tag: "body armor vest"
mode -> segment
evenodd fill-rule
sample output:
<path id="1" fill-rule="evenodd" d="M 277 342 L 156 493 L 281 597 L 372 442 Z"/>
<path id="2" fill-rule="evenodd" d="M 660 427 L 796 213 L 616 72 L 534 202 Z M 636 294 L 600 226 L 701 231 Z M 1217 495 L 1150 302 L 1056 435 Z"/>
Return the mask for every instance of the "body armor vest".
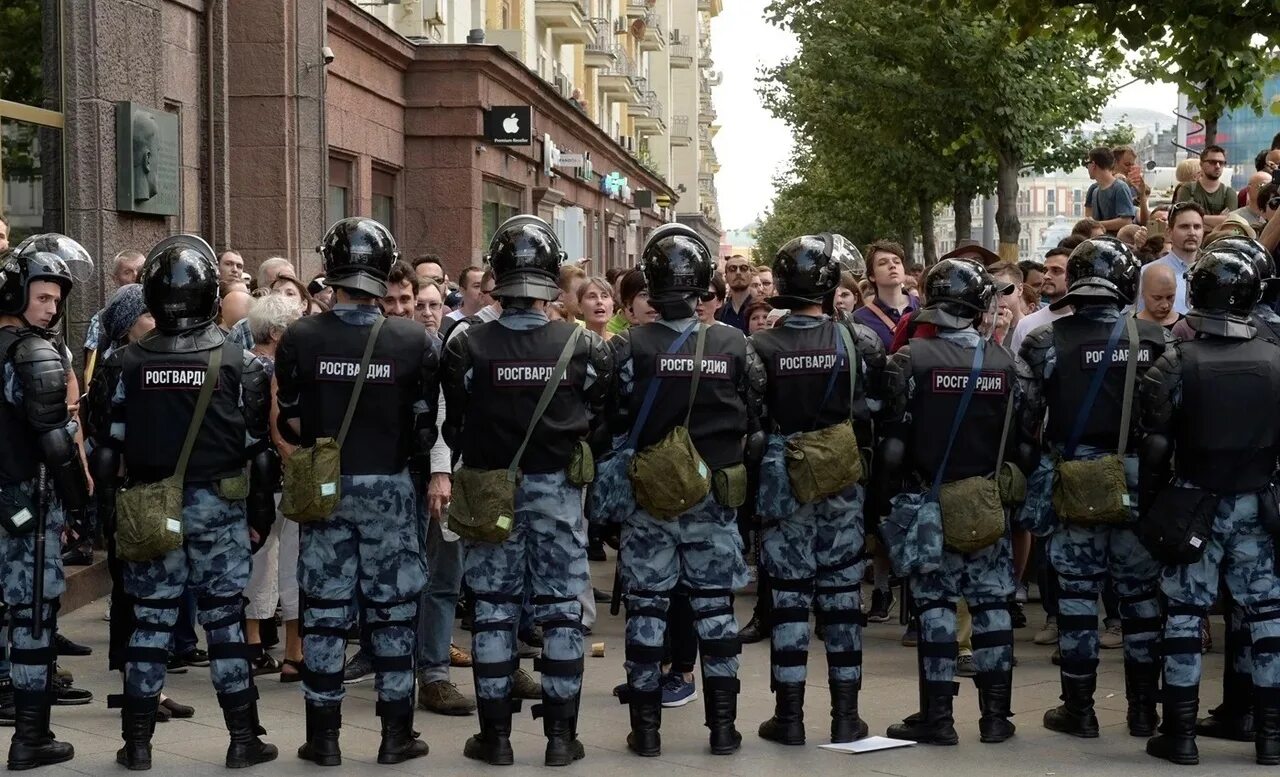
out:
<path id="1" fill-rule="evenodd" d="M 1177 475 L 1207 490 L 1223 493 L 1245 493 L 1264 488 L 1273 476 L 1280 447 L 1280 410 L 1275 399 L 1280 396 L 1280 349 L 1263 339 L 1240 340 L 1212 337 L 1203 337 L 1181 344 L 1182 399 L 1175 425 Z"/>
<path id="2" fill-rule="evenodd" d="M 766 403 L 773 431 L 783 435 L 820 429 L 847 421 L 850 417 L 849 368 L 858 369 L 861 362 L 859 354 L 845 355 L 833 385 L 831 379 L 837 355 L 835 340 L 838 336 L 835 322 L 827 321 L 815 327 L 780 327 L 761 331 L 752 337 L 752 342 L 765 367 L 767 375 Z M 856 386 L 858 419 L 866 419 L 864 376 L 859 374 Z"/>
<path id="3" fill-rule="evenodd" d="M 948 436 L 971 372 L 974 350 L 939 338 L 910 340 L 911 367 L 915 386 L 909 405 L 912 419 L 912 457 L 916 471 L 931 485 L 942 462 Z M 992 344 L 986 347 L 983 364 L 976 387 L 950 453 L 944 482 L 992 474 L 996 464 L 1007 405 L 1015 376 L 1012 357 L 1002 348 Z"/>
<path id="4" fill-rule="evenodd" d="M 745 404 L 739 392 L 739 385 L 746 377 L 746 338 L 736 327 L 710 325 L 706 332 L 702 369 L 689 427 L 690 435 L 699 454 L 710 468 L 719 469 L 741 463 L 747 423 Z M 634 380 L 630 402 L 630 418 L 637 418 L 650 382 L 660 376 L 662 383 L 649 416 L 639 436 L 638 449 L 643 449 L 658 442 L 683 421 L 687 410 L 697 334 L 691 335 L 676 354 L 666 352 L 681 333 L 660 322 L 632 328 L 628 333 L 631 343 Z"/>
<path id="5" fill-rule="evenodd" d="M 373 352 L 366 378 L 342 451 L 341 471 L 343 475 L 389 475 L 401 472 L 407 465 L 414 437 L 414 403 L 420 399 L 436 400 L 422 396 L 422 361 L 427 338 L 421 325 L 407 319 L 388 318 L 383 326 Z M 338 437 L 372 327 L 347 324 L 332 312 L 296 320 L 289 333 L 296 352 L 301 436 L 304 446 L 312 446 L 317 438 Z"/>
<path id="6" fill-rule="evenodd" d="M 1045 388 L 1049 414 L 1045 436 L 1047 440 L 1062 444 L 1067 442 L 1097 370 L 1106 366 L 1108 357 L 1112 360 L 1091 409 L 1078 442 L 1113 452 L 1117 447 L 1129 345 L 1127 333 L 1122 332 L 1109 356 L 1105 353 L 1107 342 L 1114 325 L 1073 315 L 1052 322 L 1056 363 Z M 1138 319 L 1138 370 L 1135 381 L 1140 381 L 1145 371 L 1162 355 L 1164 348 L 1164 329 L 1158 324 Z"/>
<path id="7" fill-rule="evenodd" d="M 468 411 L 463 424 L 463 460 L 468 466 L 483 469 L 507 469 L 523 440 L 534 411 L 569 336 L 575 331 L 576 325 L 558 320 L 532 330 L 513 330 L 497 322 L 475 325 L 465 333 L 472 366 Z M 566 469 L 579 441 L 588 433 L 588 418 L 583 391 L 586 383 L 589 342 L 586 337 L 580 339 L 566 374 L 539 421 L 523 455 L 520 470 L 530 473 L 548 473 Z"/>
<path id="8" fill-rule="evenodd" d="M 121 379 L 124 384 L 126 400 L 124 411 L 126 430 L 123 454 L 129 479 L 136 482 L 155 482 L 173 475 L 192 419 L 208 365 L 211 350 L 176 353 L 146 350 L 146 340 L 120 350 Z M 188 482 L 212 481 L 236 473 L 246 463 L 246 425 L 240 403 L 244 350 L 235 343 L 225 341 L 218 346 L 223 349 L 222 364 L 218 372 L 212 397 L 194 444 L 185 477 Z"/>
<path id="9" fill-rule="evenodd" d="M 0 484 L 13 484 L 29 481 L 36 477 L 40 459 L 37 451 L 34 431 L 26 419 L 24 408 L 10 404 L 6 399 L 0 397 L 0 447 Z M 11 361 L 13 350 L 24 336 L 37 336 L 31 333 L 21 333 L 11 328 L 0 328 L 0 368 Z"/>

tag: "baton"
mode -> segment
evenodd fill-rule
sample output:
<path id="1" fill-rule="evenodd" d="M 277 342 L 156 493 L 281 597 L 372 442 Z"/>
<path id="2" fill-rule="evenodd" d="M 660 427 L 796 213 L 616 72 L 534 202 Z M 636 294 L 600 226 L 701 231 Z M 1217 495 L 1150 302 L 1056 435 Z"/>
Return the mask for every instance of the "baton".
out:
<path id="1" fill-rule="evenodd" d="M 48 483 L 48 472 L 45 465 L 41 464 L 38 469 L 36 501 L 36 519 L 34 543 L 32 613 L 32 635 L 35 640 L 41 640 L 43 635 L 43 611 L 46 535 L 45 531 L 48 505 L 47 489 Z"/>
<path id="2" fill-rule="evenodd" d="M 617 616 L 620 612 L 622 596 L 622 578 L 620 570 L 620 553 L 615 565 L 615 571 L 613 589 L 611 593 L 610 610 L 610 615 Z"/>

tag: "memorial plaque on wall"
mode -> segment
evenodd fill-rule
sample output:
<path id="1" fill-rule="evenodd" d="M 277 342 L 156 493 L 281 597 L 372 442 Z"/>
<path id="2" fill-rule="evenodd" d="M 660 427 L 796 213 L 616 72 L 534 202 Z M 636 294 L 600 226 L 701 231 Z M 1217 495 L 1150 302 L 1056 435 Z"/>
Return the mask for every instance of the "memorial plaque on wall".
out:
<path id="1" fill-rule="evenodd" d="M 117 148 L 117 211 L 169 216 L 178 215 L 179 191 L 179 129 L 177 116 L 168 112 L 149 109 L 131 102 L 118 102 L 116 108 Z"/>

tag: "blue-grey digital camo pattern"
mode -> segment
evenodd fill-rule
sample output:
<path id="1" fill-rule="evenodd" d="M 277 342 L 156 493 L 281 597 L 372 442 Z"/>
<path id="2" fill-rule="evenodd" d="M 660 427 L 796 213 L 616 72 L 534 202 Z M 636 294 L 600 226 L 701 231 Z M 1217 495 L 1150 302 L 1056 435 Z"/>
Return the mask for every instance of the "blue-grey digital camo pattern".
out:
<path id="1" fill-rule="evenodd" d="M 989 547 L 967 554 L 943 550 L 940 567 L 934 572 L 911 575 L 911 589 L 920 613 L 920 638 L 922 642 L 940 645 L 955 645 L 957 641 L 955 604 L 962 596 L 970 607 L 973 623 L 973 658 L 977 673 L 1012 671 L 1012 639 L 1010 613 L 1007 608 L 987 609 L 983 606 L 1006 603 L 1014 590 L 1013 569 L 1010 540 L 1007 535 Z M 925 656 L 925 680 L 949 682 L 954 678 L 956 658 L 954 650 L 950 656 Z"/>
<path id="2" fill-rule="evenodd" d="M 34 588 L 33 561 L 35 550 L 35 533 L 16 536 L 0 530 L 0 557 L 3 561 L 3 598 L 14 621 L 9 639 L 12 648 L 20 650 L 41 650 L 49 647 L 52 634 L 52 628 L 44 628 L 40 641 L 34 638 L 30 624 Z M 65 514 L 56 497 L 51 495 L 46 516 L 43 594 L 46 603 L 40 616 L 47 624 L 53 617 L 52 602 L 65 591 L 65 582 L 61 557 L 62 547 L 62 533 L 65 527 Z M 41 691 L 46 688 L 48 677 L 48 664 L 25 664 L 13 662 L 11 672 L 14 687 L 20 690 Z M 34 501 L 35 481 L 29 481 L 15 486 Z"/>
<path id="3" fill-rule="evenodd" d="M 627 610 L 626 645 L 661 650 L 665 635 L 669 593 L 678 584 L 689 591 L 699 641 L 736 641 L 739 627 L 731 609 L 731 592 L 746 584 L 746 568 L 734 510 L 721 505 L 709 494 L 701 503 L 671 521 L 659 521 L 640 508 L 631 514 L 622 527 L 620 555 L 624 595 Z M 624 662 L 630 687 L 643 693 L 658 690 L 660 677 L 659 659 Z M 710 655 L 704 650 L 702 660 L 704 677 L 737 677 L 738 657 Z"/>
<path id="4" fill-rule="evenodd" d="M 414 688 L 413 659 L 418 596 L 427 581 L 426 561 L 419 539 L 417 500 L 408 470 L 395 475 L 342 475 L 340 504 L 329 519 L 301 525 L 298 571 L 302 604 L 304 665 L 309 673 L 341 677 L 347 640 L 343 634 L 355 620 L 356 596 L 361 598 L 375 664 L 375 686 L 379 701 L 400 701 L 411 697 Z M 311 683 L 304 677 L 304 695 L 313 704 L 337 704 L 345 695 L 340 683 Z M 324 633 L 306 633 L 319 627 Z"/>
<path id="5" fill-rule="evenodd" d="M 588 587 L 589 573 L 582 510 L 582 488 L 569 483 L 564 472 L 522 476 L 515 498 L 516 515 L 510 535 L 501 543 L 467 542 L 464 549 L 464 576 L 476 599 L 472 642 L 478 697 L 487 700 L 507 699 L 512 689 L 511 672 L 486 677 L 483 667 L 507 665 L 516 657 L 516 635 L 524 602 L 532 601 L 534 622 L 543 626 L 542 659 L 553 662 L 577 662 L 579 669 L 543 671 L 541 680 L 545 699 L 563 701 L 580 695 L 582 679 L 580 666 L 583 655 L 582 608 L 577 599 Z"/>
<path id="6" fill-rule="evenodd" d="M 124 588 L 135 601 L 136 628 L 130 640 L 130 647 L 172 650 L 172 629 L 178 618 L 178 602 L 189 586 L 198 598 L 239 597 L 248 583 L 252 563 L 244 502 L 221 499 L 212 484 L 186 484 L 183 496 L 183 546 L 149 562 L 126 562 L 123 567 Z M 198 609 L 198 620 L 205 625 L 210 653 L 216 655 L 218 645 L 243 643 L 243 601 Z M 167 662 L 155 660 L 125 660 L 125 695 L 140 697 L 155 697 L 164 687 Z M 212 658 L 210 669 L 215 690 L 224 695 L 247 689 L 251 682 L 250 668 L 246 657 Z"/>

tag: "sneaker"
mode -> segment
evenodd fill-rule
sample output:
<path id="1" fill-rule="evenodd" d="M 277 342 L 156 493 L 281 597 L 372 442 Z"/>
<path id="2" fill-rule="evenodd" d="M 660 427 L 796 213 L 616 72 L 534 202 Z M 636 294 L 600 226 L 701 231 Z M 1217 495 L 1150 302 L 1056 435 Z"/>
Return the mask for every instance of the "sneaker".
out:
<path id="1" fill-rule="evenodd" d="M 280 673 L 281 669 L 281 664 L 272 656 L 268 653 L 264 651 L 250 661 L 251 672 L 254 677 Z"/>
<path id="2" fill-rule="evenodd" d="M 661 687 L 662 693 L 662 699 L 661 703 L 663 707 L 671 708 L 683 706 L 698 699 L 695 683 L 691 680 L 686 681 L 683 674 L 679 672 L 672 672 L 664 677 Z"/>
<path id="3" fill-rule="evenodd" d="M 1015 601 L 1010 606 L 1010 615 L 1012 628 L 1017 629 L 1026 628 L 1028 621 L 1023 606 Z"/>
<path id="4" fill-rule="evenodd" d="M 528 672 L 522 668 L 518 668 L 513 675 L 513 682 L 512 697 L 520 699 L 542 699 L 542 689 L 540 683 Z"/>
<path id="5" fill-rule="evenodd" d="M 867 620 L 871 623 L 881 623 L 889 621 L 889 611 L 894 603 L 894 597 L 892 589 L 883 591 L 879 590 L 873 590 L 871 605 L 867 613 Z"/>
<path id="6" fill-rule="evenodd" d="M 57 656 L 86 656 L 91 655 L 93 651 L 91 647 L 73 642 L 60 632 L 55 632 L 53 639 L 53 646 L 56 648 Z"/>
<path id="7" fill-rule="evenodd" d="M 588 545 L 587 556 L 589 561 L 595 561 L 602 562 L 607 561 L 607 557 L 603 543 L 600 539 L 590 540 Z"/>
<path id="8" fill-rule="evenodd" d="M 365 655 L 363 651 L 357 651 L 347 662 L 344 668 L 343 684 L 350 684 L 358 683 L 373 677 L 374 671 L 371 658 Z"/>
<path id="9" fill-rule="evenodd" d="M 195 712 L 194 708 L 190 706 L 181 704 L 166 696 L 162 701 L 160 701 L 158 707 L 166 710 L 171 717 L 181 719 L 193 718 Z"/>
<path id="10" fill-rule="evenodd" d="M 1025 604 L 1029 602 L 1028 588 L 1024 583 L 1019 583 L 1016 588 L 1015 593 L 1015 602 L 1021 604 Z"/>
<path id="11" fill-rule="evenodd" d="M 1123 647 L 1123 637 L 1121 626 L 1118 622 L 1113 622 L 1109 623 L 1104 623 L 1105 628 L 1099 636 L 1099 643 L 1101 648 L 1106 649 L 1117 649 Z"/>
<path id="12" fill-rule="evenodd" d="M 59 706 L 76 706 L 92 703 L 93 695 L 90 691 L 73 687 L 70 681 L 54 674 L 51 680 L 53 699 L 52 704 Z"/>
<path id="13" fill-rule="evenodd" d="M 451 667 L 463 668 L 470 667 L 474 664 L 470 653 L 456 645 L 451 643 L 449 650 L 449 658 Z"/>
<path id="14" fill-rule="evenodd" d="M 1038 645 L 1049 645 L 1058 643 L 1059 633 L 1056 617 L 1051 616 L 1046 621 L 1042 629 L 1035 634 L 1033 638 L 1033 642 Z"/>
<path id="15" fill-rule="evenodd" d="M 612 593 L 598 588 L 592 587 L 594 602 L 598 604 L 608 603 L 612 603 Z"/>
<path id="16" fill-rule="evenodd" d="M 908 624 L 901 639 L 901 644 L 905 647 L 914 647 L 918 645 L 919 639 L 919 621 L 913 618 Z"/>
<path id="17" fill-rule="evenodd" d="M 187 664 L 178 655 L 171 655 L 167 664 L 166 670 L 168 674 L 184 674 L 188 672 Z"/>
<path id="18" fill-rule="evenodd" d="M 210 659 L 208 653 L 204 650 L 198 648 L 194 648 L 178 657 L 184 665 L 198 667 L 208 667 L 210 664 Z"/>
<path id="19" fill-rule="evenodd" d="M 418 705 L 421 709 L 438 714 L 450 716 L 462 716 L 469 715 L 476 710 L 476 703 L 462 695 L 453 684 L 445 680 L 438 680 L 420 685 L 418 692 Z"/>
<path id="20" fill-rule="evenodd" d="M 958 677 L 975 677 L 977 673 L 976 668 L 972 654 L 963 654 L 958 657 L 956 665 L 955 674 Z"/>

